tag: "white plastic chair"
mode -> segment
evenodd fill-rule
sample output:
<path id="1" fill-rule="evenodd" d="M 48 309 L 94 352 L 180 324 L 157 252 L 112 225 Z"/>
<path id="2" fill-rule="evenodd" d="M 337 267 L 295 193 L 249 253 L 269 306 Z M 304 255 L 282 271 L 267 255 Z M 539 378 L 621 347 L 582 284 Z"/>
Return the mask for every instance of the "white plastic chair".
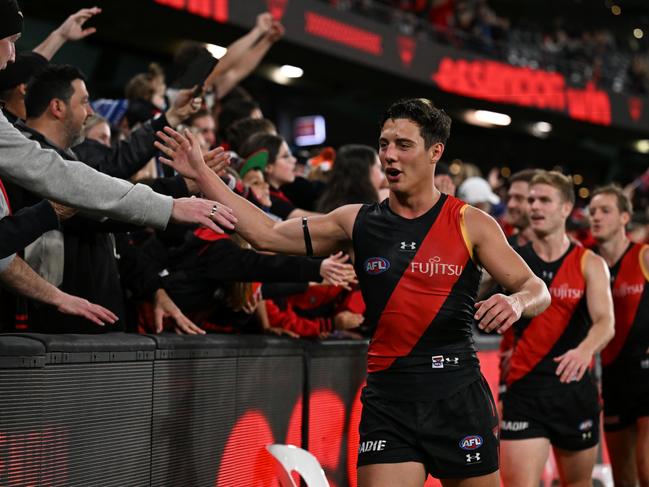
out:
<path id="1" fill-rule="evenodd" d="M 271 444 L 266 446 L 267 451 L 276 459 L 275 468 L 281 487 L 298 487 L 291 476 L 291 472 L 295 471 L 303 478 L 308 487 L 330 487 L 322 468 L 317 459 L 309 452 L 301 448 L 292 445 L 276 444 Z"/>

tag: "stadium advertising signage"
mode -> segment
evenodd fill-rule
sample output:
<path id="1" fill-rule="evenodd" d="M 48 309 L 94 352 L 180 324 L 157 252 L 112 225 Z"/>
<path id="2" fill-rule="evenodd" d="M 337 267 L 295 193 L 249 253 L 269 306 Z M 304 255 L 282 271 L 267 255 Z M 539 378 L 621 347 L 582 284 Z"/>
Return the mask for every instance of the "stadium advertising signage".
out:
<path id="1" fill-rule="evenodd" d="M 575 87 L 563 74 L 514 66 L 418 37 L 402 35 L 395 28 L 350 12 L 339 11 L 324 1 L 312 0 L 250 0 L 245 2 L 228 0 L 152 0 L 156 3 L 220 22 L 227 22 L 245 27 L 253 26 L 257 13 L 267 9 L 286 26 L 286 39 L 305 46 L 414 80 L 428 83 L 445 92 L 495 103 L 508 104 L 561 113 L 575 120 L 606 126 L 612 125 L 646 131 L 649 127 L 649 99 L 613 93 L 600 89 L 593 83 Z"/>

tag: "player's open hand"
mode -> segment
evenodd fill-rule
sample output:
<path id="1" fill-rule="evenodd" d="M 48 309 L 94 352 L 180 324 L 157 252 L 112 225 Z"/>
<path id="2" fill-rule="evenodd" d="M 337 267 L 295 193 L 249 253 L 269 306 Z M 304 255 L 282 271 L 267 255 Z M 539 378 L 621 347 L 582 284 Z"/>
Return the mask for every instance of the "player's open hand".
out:
<path id="1" fill-rule="evenodd" d="M 578 347 L 569 351 L 553 359 L 559 364 L 555 373 L 559 378 L 561 383 L 567 383 L 581 380 L 591 363 L 592 359 L 592 354 Z"/>
<path id="2" fill-rule="evenodd" d="M 474 317 L 479 323 L 479 328 L 486 332 L 496 331 L 501 334 L 509 328 L 520 319 L 523 309 L 518 300 L 514 297 L 501 294 L 496 294 L 483 301 L 480 301 L 475 304 L 476 310 Z"/>

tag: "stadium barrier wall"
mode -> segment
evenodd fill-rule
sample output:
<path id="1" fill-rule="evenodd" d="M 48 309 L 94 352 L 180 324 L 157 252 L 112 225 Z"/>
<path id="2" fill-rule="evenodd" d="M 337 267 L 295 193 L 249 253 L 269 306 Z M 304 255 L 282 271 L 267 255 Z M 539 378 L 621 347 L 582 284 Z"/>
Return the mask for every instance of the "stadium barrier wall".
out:
<path id="1" fill-rule="evenodd" d="M 0 487 L 116 486 L 197 487 L 277 487 L 272 461 L 263 446 L 274 442 L 300 445 L 316 455 L 333 487 L 356 486 L 355 468 L 360 412 L 360 392 L 364 384 L 367 341 L 334 341 L 314 342 L 262 336 L 205 335 L 201 336 L 114 334 L 98 335 L 57 335 L 23 334 L 0 335 Z M 497 382 L 497 353 L 489 343 L 480 352 L 484 373 L 492 384 Z"/>

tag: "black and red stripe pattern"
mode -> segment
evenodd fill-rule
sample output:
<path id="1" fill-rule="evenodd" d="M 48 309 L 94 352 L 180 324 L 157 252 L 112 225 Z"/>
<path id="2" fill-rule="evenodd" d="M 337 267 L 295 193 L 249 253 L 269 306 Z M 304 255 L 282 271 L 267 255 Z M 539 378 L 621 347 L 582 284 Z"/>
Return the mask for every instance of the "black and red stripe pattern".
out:
<path id="1" fill-rule="evenodd" d="M 591 324 L 586 305 L 586 283 L 583 273 L 583 261 L 588 250 L 573 243 L 561 258 L 553 262 L 546 262 L 540 259 L 533 249 L 531 243 L 517 250 L 535 274 L 546 282 L 552 298 L 551 305 L 541 314 L 531 319 L 522 319 L 514 325 L 515 340 L 513 352 L 506 378 L 508 389 L 530 389 L 537 391 L 544 389 L 551 389 L 563 386 L 556 374 L 557 364 L 554 358 L 577 346 L 585 337 Z"/>
<path id="2" fill-rule="evenodd" d="M 615 336 L 601 353 L 602 364 L 605 368 L 619 362 L 635 362 L 646 357 L 649 349 L 649 287 L 646 283 L 649 279 L 649 272 L 645 268 L 642 260 L 643 252 L 649 251 L 649 246 L 645 244 L 630 244 L 626 251 L 617 263 L 611 268 L 612 290 L 615 314 Z"/>
<path id="3" fill-rule="evenodd" d="M 481 271 L 472 259 L 470 243 L 463 236 L 463 213 L 466 205 L 454 197 L 444 195 L 426 214 L 414 219 L 403 218 L 391 211 L 387 202 L 361 208 L 354 227 L 355 266 L 366 305 L 365 322 L 374 328 L 368 354 L 368 385 L 389 396 L 408 399 L 429 399 L 451 393 L 450 384 L 459 387 L 478 376 L 478 364 L 473 346 L 471 329 L 474 306 Z"/>

